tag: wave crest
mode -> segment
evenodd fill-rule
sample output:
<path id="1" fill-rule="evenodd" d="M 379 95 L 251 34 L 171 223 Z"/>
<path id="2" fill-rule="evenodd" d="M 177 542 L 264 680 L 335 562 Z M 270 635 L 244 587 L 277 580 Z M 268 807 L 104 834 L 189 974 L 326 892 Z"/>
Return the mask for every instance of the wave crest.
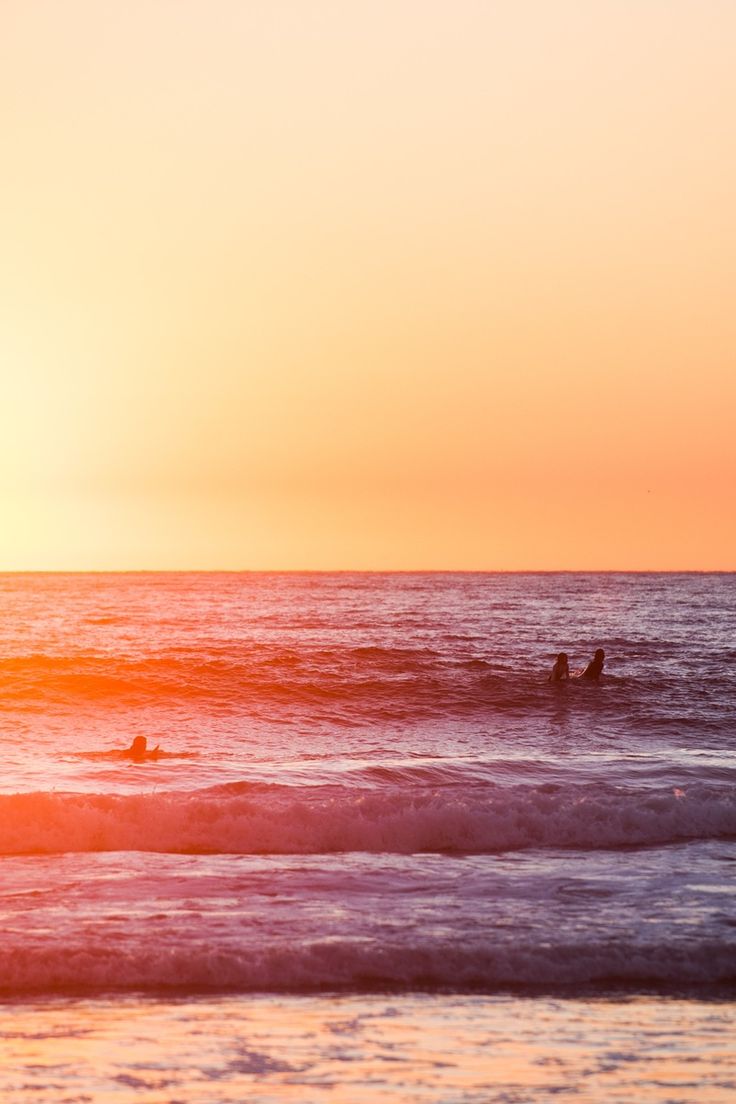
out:
<path id="1" fill-rule="evenodd" d="M 109 794 L 33 793 L 0 796 L 0 854 L 31 854 L 125 850 L 167 853 L 280 854 L 367 852 L 405 853 L 426 852 L 489 853 L 530 848 L 600 849 L 667 844 L 678 840 L 736 838 L 736 793 L 732 786 L 695 784 L 685 789 L 630 789 L 581 785 L 477 786 L 463 793 L 456 787 L 392 787 L 370 790 L 342 786 L 300 787 L 243 783 L 204 790 L 127 795 Z"/>
<path id="2" fill-rule="evenodd" d="M 284 941 L 258 949 L 215 946 L 203 939 L 176 948 L 152 942 L 145 947 L 128 946 L 124 955 L 107 941 L 66 946 L 51 945 L 0 950 L 0 991 L 25 992 L 175 991 L 266 992 L 348 991 L 437 989 L 490 992 L 500 989 L 556 989 L 590 987 L 658 988 L 695 990 L 706 987 L 733 985 L 736 978 L 732 943 L 707 940 L 695 946 L 685 944 L 653 945 L 588 941 L 495 947 L 471 942 L 454 946 L 442 941 L 409 946 L 404 943 L 366 944 L 351 940 Z"/>

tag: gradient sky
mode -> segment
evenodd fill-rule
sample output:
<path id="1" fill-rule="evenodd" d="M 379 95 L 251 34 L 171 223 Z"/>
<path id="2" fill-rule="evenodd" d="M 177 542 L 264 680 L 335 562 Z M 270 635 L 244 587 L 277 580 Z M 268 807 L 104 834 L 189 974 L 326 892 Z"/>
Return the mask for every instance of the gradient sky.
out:
<path id="1" fill-rule="evenodd" d="M 205 568 L 736 569 L 736 311 L 736 6 L 728 0 L 124 0 L 2 0 L 0 7 L 0 358 L 3 374 L 0 435 L 1 569 Z"/>

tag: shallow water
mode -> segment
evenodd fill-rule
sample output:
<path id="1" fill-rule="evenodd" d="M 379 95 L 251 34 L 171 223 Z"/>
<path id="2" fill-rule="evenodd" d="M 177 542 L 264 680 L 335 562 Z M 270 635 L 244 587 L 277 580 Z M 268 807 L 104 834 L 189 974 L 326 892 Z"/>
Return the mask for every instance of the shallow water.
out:
<path id="1" fill-rule="evenodd" d="M 564 1099 L 633 1104 L 731 1104 L 736 1092 L 736 1055 L 732 1046 L 733 1010 L 729 1004 L 634 997 L 626 1000 L 426 996 L 380 997 L 339 995 L 331 997 L 225 997 L 164 1002 L 151 998 L 49 1002 L 0 1008 L 0 1037 L 6 1064 L 0 1070 L 0 1093 L 7 1104 L 78 1104 L 89 1101 L 128 1104 L 241 1104 L 245 1100 L 259 1104 L 329 1100 L 347 1104 L 420 1104 L 517 1104 Z"/>
<path id="2" fill-rule="evenodd" d="M 546 1008 L 544 1024 L 602 1023 L 643 994 L 656 1020 L 659 992 L 674 1037 L 682 1041 L 712 1000 L 714 1038 L 730 1018 L 736 986 L 736 758 L 734 754 L 736 575 L 150 575 L 0 576 L 5 617 L 0 624 L 0 727 L 5 755 L 0 790 L 0 987 L 8 1016 L 77 1018 L 94 1006 L 117 1033 L 116 1007 L 164 1017 L 175 1035 L 185 1008 L 208 1009 L 226 1033 L 228 1010 L 257 1007 L 277 1032 L 278 1009 L 329 1018 L 335 992 L 359 1010 L 396 1001 L 408 1025 L 426 1016 L 461 1017 L 502 1007 L 521 1022 Z M 602 682 L 549 685 L 545 677 L 560 649 L 580 668 L 600 645 L 608 659 Z M 119 755 L 137 734 L 163 750 L 158 758 L 136 763 Z M 482 1099 L 479 1066 L 466 1085 L 436 1099 Z M 629 1036 L 642 1076 L 648 1067 L 633 1026 Z M 219 1074 L 220 1100 L 238 1083 L 233 1072 Z M 176 1099 L 130 1083 L 142 1099 Z M 288 1078 L 267 1090 L 284 1100 Z M 191 1085 L 180 1099 L 200 1100 Z"/>

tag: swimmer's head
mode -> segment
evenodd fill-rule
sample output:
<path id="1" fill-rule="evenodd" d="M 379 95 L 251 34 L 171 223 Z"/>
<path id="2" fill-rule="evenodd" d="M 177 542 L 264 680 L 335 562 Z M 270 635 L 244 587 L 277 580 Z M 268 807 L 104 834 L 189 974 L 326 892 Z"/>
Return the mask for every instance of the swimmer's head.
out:
<path id="1" fill-rule="evenodd" d="M 133 738 L 130 750 L 133 755 L 141 755 L 145 754 L 147 745 L 147 737 L 140 735 Z"/>
<path id="2" fill-rule="evenodd" d="M 604 650 L 600 648 L 596 650 L 594 657 L 597 660 L 602 661 L 605 657 Z"/>
<path id="3" fill-rule="evenodd" d="M 557 657 L 557 664 L 567 664 L 568 660 L 567 653 L 560 652 Z"/>

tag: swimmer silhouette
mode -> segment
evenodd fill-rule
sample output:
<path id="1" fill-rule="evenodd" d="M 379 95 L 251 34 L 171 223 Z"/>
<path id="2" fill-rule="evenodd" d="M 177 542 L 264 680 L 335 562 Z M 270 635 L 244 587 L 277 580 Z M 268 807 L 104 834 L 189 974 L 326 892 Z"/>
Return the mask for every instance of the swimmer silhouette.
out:
<path id="1" fill-rule="evenodd" d="M 141 761 L 147 757 L 157 757 L 159 746 L 151 751 L 147 751 L 147 737 L 140 735 L 133 738 L 132 745 L 122 753 L 125 757 L 131 758 L 135 761 Z"/>
<path id="2" fill-rule="evenodd" d="M 570 679 L 570 674 L 568 664 L 568 657 L 566 653 L 562 652 L 558 655 L 552 670 L 547 681 L 554 682 Z"/>
<path id="3" fill-rule="evenodd" d="M 604 664 L 605 656 L 604 650 L 599 648 L 596 651 L 593 658 L 582 673 L 581 677 L 588 680 L 598 680 L 602 672 Z"/>

